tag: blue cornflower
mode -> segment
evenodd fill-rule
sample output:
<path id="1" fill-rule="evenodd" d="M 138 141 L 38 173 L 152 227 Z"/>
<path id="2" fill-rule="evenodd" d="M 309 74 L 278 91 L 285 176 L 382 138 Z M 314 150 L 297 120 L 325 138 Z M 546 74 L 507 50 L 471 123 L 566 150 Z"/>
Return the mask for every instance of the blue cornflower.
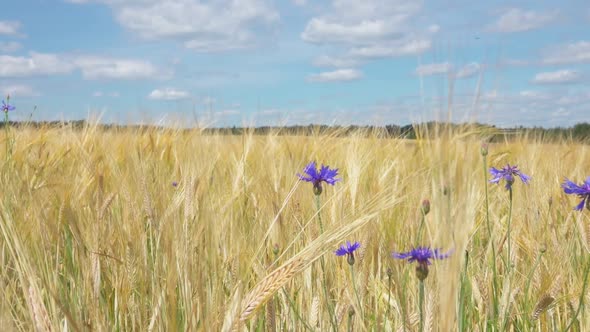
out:
<path id="1" fill-rule="evenodd" d="M 585 182 L 580 185 L 578 185 L 571 181 L 566 178 L 565 182 L 561 185 L 563 189 L 566 194 L 572 194 L 579 195 L 577 196 L 583 200 L 573 209 L 580 211 L 586 206 L 587 209 L 590 210 L 590 175 L 585 181 Z"/>
<path id="2" fill-rule="evenodd" d="M 422 247 L 420 246 L 415 248 L 408 252 L 404 252 L 400 253 L 395 252 L 391 255 L 397 259 L 407 259 L 410 264 L 415 261 L 419 264 L 416 267 L 416 273 L 419 280 L 423 281 L 428 275 L 429 270 L 427 265 L 431 265 L 431 260 L 440 259 L 438 260 L 444 259 L 450 257 L 451 251 L 445 253 L 441 253 L 441 249 L 439 248 L 433 250 L 429 247 Z"/>
<path id="3" fill-rule="evenodd" d="M 328 184 L 333 185 L 342 179 L 336 178 L 338 174 L 338 169 L 331 169 L 327 166 L 322 165 L 319 171 L 316 166 L 316 162 L 312 161 L 306 166 L 303 171 L 307 176 L 302 175 L 298 173 L 297 175 L 300 179 L 304 181 L 313 183 L 314 192 L 316 195 L 320 195 L 322 191 L 321 183 L 325 182 Z"/>
<path id="4" fill-rule="evenodd" d="M 508 165 L 499 170 L 493 167 L 489 170 L 493 178 L 489 181 L 492 183 L 499 183 L 500 179 L 505 179 L 506 183 L 505 189 L 510 190 L 512 185 L 515 180 L 515 176 L 517 176 L 521 179 L 523 183 L 527 184 L 531 177 L 526 175 L 519 170 L 517 165 L 511 167 L 509 163 Z"/>
<path id="5" fill-rule="evenodd" d="M 346 244 L 347 245 L 343 245 L 338 249 L 334 252 L 337 256 L 342 256 L 347 255 L 347 261 L 350 265 L 354 265 L 355 260 L 354 257 L 354 251 L 361 247 L 359 242 L 354 242 L 352 245 L 348 240 Z"/>
<path id="6" fill-rule="evenodd" d="M 9 111 L 14 110 L 15 108 L 15 107 L 9 104 L 9 100 L 8 99 L 6 103 L 3 99 L 2 102 L 2 111 L 6 113 Z"/>

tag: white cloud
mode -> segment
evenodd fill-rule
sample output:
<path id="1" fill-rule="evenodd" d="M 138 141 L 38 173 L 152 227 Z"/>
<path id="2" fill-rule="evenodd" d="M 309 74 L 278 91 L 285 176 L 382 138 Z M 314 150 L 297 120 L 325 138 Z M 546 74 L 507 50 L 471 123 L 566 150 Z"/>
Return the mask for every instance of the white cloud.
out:
<path id="1" fill-rule="evenodd" d="M 81 71 L 84 78 L 91 80 L 107 79 L 126 80 L 152 79 L 161 77 L 167 77 L 167 74 L 163 74 L 158 68 L 148 61 L 111 58 L 96 56 L 81 56 L 76 58 L 73 62 Z"/>
<path id="2" fill-rule="evenodd" d="M 464 66 L 457 72 L 456 77 L 459 78 L 468 78 L 473 76 L 477 74 L 481 71 L 482 67 L 479 63 L 475 62 L 473 62 Z"/>
<path id="3" fill-rule="evenodd" d="M 22 47 L 22 45 L 21 44 L 17 42 L 11 41 L 6 42 L 0 41 L 0 52 L 9 53 L 15 52 L 21 49 Z"/>
<path id="4" fill-rule="evenodd" d="M 16 21 L 0 21 L 0 35 L 16 36 L 21 34 L 19 31 L 21 26 L 20 22 Z"/>
<path id="5" fill-rule="evenodd" d="M 272 28 L 280 19 L 278 11 L 273 8 L 268 0 L 221 0 L 205 2 L 196 0 L 93 0 L 109 5 L 120 25 L 146 39 L 176 39 L 184 43 L 185 47 L 204 52 L 222 51 L 254 47 L 264 37 L 271 37 Z M 73 2 L 92 2 L 86 1 L 74 0 Z"/>
<path id="6" fill-rule="evenodd" d="M 147 61 L 132 59 L 122 59 L 97 56 L 75 56 L 39 53 L 30 53 L 30 56 L 18 56 L 0 55 L 0 77 L 24 77 L 43 76 L 63 74 L 69 74 L 79 69 L 85 79 L 118 79 L 123 80 L 167 78 L 171 75 Z"/>
<path id="7" fill-rule="evenodd" d="M 532 83 L 539 84 L 558 84 L 573 83 L 578 81 L 581 79 L 581 75 L 577 72 L 572 70 L 560 70 L 552 72 L 544 72 L 536 74 L 534 78 L 532 79 Z"/>
<path id="8" fill-rule="evenodd" d="M 0 92 L 3 96 L 10 95 L 11 99 L 18 98 L 33 97 L 41 95 L 30 86 L 28 85 L 17 84 L 15 85 L 0 85 Z"/>
<path id="9" fill-rule="evenodd" d="M 421 4 L 418 0 L 414 2 L 402 1 L 372 0 L 361 1 L 354 0 L 332 0 L 332 10 L 324 15 L 311 18 L 301 35 L 302 40 L 313 43 L 333 43 L 366 44 L 389 39 L 398 39 L 408 31 L 409 20 L 421 10 Z"/>
<path id="10" fill-rule="evenodd" d="M 351 81 L 360 79 L 363 73 L 358 70 L 354 69 L 339 69 L 334 71 L 322 72 L 323 73 L 309 75 L 308 80 L 311 82 L 332 82 Z"/>
<path id="11" fill-rule="evenodd" d="M 58 55 L 53 54 L 31 53 L 29 57 L 19 56 L 0 55 L 0 77 L 22 77 L 39 76 L 71 73 L 74 69 L 73 65 Z"/>
<path id="12" fill-rule="evenodd" d="M 350 68 L 374 59 L 418 55 L 424 53 L 432 47 L 432 36 L 441 29 L 437 24 L 425 24 L 421 19 L 422 1 L 388 0 L 332 0 L 329 7 L 320 14 L 310 18 L 300 36 L 302 40 L 309 43 L 325 45 L 329 49 L 345 50 L 334 56 L 327 55 L 317 58 L 313 61 L 314 66 L 325 67 Z M 311 75 L 315 79 L 323 79 L 318 76 Z"/>
<path id="13" fill-rule="evenodd" d="M 303 6 L 307 4 L 307 0 L 292 0 L 293 3 L 298 6 Z"/>
<path id="14" fill-rule="evenodd" d="M 445 63 L 435 63 L 423 65 L 418 66 L 415 71 L 416 74 L 422 76 L 429 76 L 449 73 L 452 69 L 452 65 L 447 62 L 443 62 Z"/>
<path id="15" fill-rule="evenodd" d="M 554 21 L 557 17 L 558 11 L 541 13 L 534 11 L 528 11 L 517 8 L 512 8 L 508 10 L 491 26 L 491 30 L 508 33 L 526 31 L 536 29 L 546 25 Z"/>
<path id="16" fill-rule="evenodd" d="M 565 45 L 561 45 L 554 47 L 548 51 L 542 61 L 547 64 L 562 64 L 585 63 L 590 63 L 590 41 L 577 41 L 579 42 L 570 43 Z"/>
<path id="17" fill-rule="evenodd" d="M 118 97 L 121 95 L 117 92 L 112 92 L 106 93 L 102 91 L 96 91 L 91 95 L 94 97 L 102 97 L 106 96 L 114 98 Z"/>
<path id="18" fill-rule="evenodd" d="M 367 20 L 352 24 L 345 24 L 338 22 L 331 22 L 323 18 L 313 18 L 307 25 L 301 36 L 304 41 L 314 43 L 364 43 L 392 36 L 394 32 L 386 21 L 382 20 Z"/>
<path id="19" fill-rule="evenodd" d="M 401 41 L 397 41 L 389 43 L 381 43 L 368 46 L 352 48 L 349 52 L 351 56 L 368 59 L 375 58 L 396 57 L 401 56 L 421 54 L 431 48 L 431 41 L 428 39 L 412 39 L 414 40 Z"/>
<path id="20" fill-rule="evenodd" d="M 179 90 L 171 88 L 165 88 L 163 89 L 155 89 L 149 94 L 148 98 L 154 100 L 169 100 L 167 101 L 186 99 L 190 97 L 190 95 L 187 91 Z"/>
<path id="21" fill-rule="evenodd" d="M 337 57 L 324 55 L 319 57 L 318 57 L 313 60 L 313 65 L 319 67 L 352 67 L 357 65 L 359 61 L 355 59 L 348 57 Z"/>

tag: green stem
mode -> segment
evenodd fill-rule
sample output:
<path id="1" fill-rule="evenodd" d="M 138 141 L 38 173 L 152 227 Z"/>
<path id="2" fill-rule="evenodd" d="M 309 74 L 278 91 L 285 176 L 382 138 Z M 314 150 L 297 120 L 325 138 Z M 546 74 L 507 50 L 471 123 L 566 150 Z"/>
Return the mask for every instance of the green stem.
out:
<path id="1" fill-rule="evenodd" d="M 290 306 L 295 314 L 297 319 L 301 322 L 308 331 L 313 331 L 314 329 L 304 320 L 299 312 L 296 307 L 294 303 L 286 291 L 284 287 L 282 289 L 284 294 L 288 301 Z"/>
<path id="2" fill-rule="evenodd" d="M 9 118 L 8 113 L 9 112 L 5 111 L 5 117 L 4 124 L 5 130 L 6 148 L 6 159 L 8 162 L 9 156 L 10 145 L 9 138 Z"/>
<path id="3" fill-rule="evenodd" d="M 484 181 L 485 187 L 485 198 L 486 216 L 486 220 L 488 236 L 488 240 L 491 245 L 492 253 L 492 288 L 493 308 L 492 319 L 494 319 L 498 311 L 498 302 L 497 298 L 498 286 L 497 274 L 496 259 L 496 253 L 494 241 L 492 235 L 492 231 L 489 214 L 489 205 L 487 171 L 487 156 L 483 155 L 483 160 Z"/>
<path id="4" fill-rule="evenodd" d="M 388 273 L 388 298 L 386 316 L 386 320 L 389 316 L 391 304 L 391 273 Z"/>
<path id="5" fill-rule="evenodd" d="M 350 267 L 351 277 L 351 281 L 354 292 L 356 297 L 357 303 L 359 307 L 361 318 L 363 318 L 364 317 L 363 312 L 362 303 L 361 301 L 356 287 L 354 275 L 354 265 L 349 265 Z"/>
<path id="6" fill-rule="evenodd" d="M 334 332 L 337 332 L 337 323 L 336 318 L 334 314 L 334 309 L 332 306 L 332 302 L 330 299 L 327 284 L 327 278 L 325 266 L 325 261 L 323 255 L 320 259 L 321 266 L 323 279 L 323 288 L 324 294 L 327 304 L 328 310 L 330 317 L 330 321 Z M 321 206 L 320 195 L 315 195 L 316 199 L 317 217 L 320 229 L 320 234 L 323 234 L 324 230 L 320 212 Z"/>
<path id="7" fill-rule="evenodd" d="M 419 285 L 419 305 L 420 323 L 419 332 L 423 332 L 424 322 L 424 282 L 420 280 Z"/>
<path id="8" fill-rule="evenodd" d="M 565 332 L 569 331 L 577 320 L 578 317 L 580 313 L 581 309 L 584 305 L 584 301 L 586 293 L 587 286 L 588 276 L 590 269 L 590 261 L 586 262 L 586 266 L 584 274 L 584 279 L 582 292 L 581 292 L 579 300 L 579 304 L 575 314 L 571 321 L 568 325 L 564 331 Z"/>
<path id="9" fill-rule="evenodd" d="M 422 235 L 425 222 L 425 215 L 421 210 L 421 220 L 419 230 L 417 236 L 416 242 L 414 243 L 422 243 Z"/>
<path id="10" fill-rule="evenodd" d="M 510 186 L 509 193 L 509 212 L 507 226 L 507 264 L 508 272 L 511 273 L 512 271 L 511 250 L 511 224 L 512 214 L 513 196 L 513 192 L 511 187 Z"/>
<path id="11" fill-rule="evenodd" d="M 463 331 L 465 326 L 464 325 L 464 310 L 465 302 L 464 304 L 465 292 L 465 286 L 467 275 L 467 270 L 469 259 L 469 255 L 468 251 L 465 251 L 465 264 L 463 273 L 461 277 L 460 293 L 459 304 L 459 312 L 458 317 L 459 331 Z"/>

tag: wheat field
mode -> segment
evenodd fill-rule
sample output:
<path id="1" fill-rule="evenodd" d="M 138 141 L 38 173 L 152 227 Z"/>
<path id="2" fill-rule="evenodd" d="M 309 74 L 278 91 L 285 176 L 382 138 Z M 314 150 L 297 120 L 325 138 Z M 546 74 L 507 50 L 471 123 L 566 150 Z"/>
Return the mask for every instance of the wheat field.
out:
<path id="1" fill-rule="evenodd" d="M 480 143 L 489 137 L 475 129 L 442 130 L 437 139 L 386 139 L 375 133 L 358 132 L 347 137 L 335 133 L 306 136 L 246 133 L 235 136 L 207 134 L 202 131 L 155 128 L 112 130 L 90 125 L 83 128 L 13 128 L 9 135 L 12 147 L 6 156 L 4 130 L 0 135 L 0 159 L 2 163 L 0 206 L 0 326 L 2 331 L 413 331 L 582 331 L 590 329 L 588 282 L 590 234 L 590 211 L 573 211 L 580 199 L 566 195 L 560 186 L 566 177 L 580 184 L 590 173 L 590 147 L 572 141 L 546 142 L 524 135 L 490 144 L 485 166 Z M 408 251 L 419 244 L 452 251 L 449 258 L 432 263 L 421 300 L 414 264 L 392 258 L 392 252 Z M 311 185 L 297 177 L 311 160 L 339 169 L 340 183 L 325 186 L 318 205 Z M 509 196 L 503 185 L 489 184 L 489 166 L 501 167 L 513 163 L 532 178 L 529 184 L 514 183 L 510 233 L 508 238 Z M 360 241 L 353 268 L 333 252 L 347 241 Z M 427 198 L 431 211 L 423 216 L 422 203 Z M 417 243 L 423 217 L 424 232 Z"/>

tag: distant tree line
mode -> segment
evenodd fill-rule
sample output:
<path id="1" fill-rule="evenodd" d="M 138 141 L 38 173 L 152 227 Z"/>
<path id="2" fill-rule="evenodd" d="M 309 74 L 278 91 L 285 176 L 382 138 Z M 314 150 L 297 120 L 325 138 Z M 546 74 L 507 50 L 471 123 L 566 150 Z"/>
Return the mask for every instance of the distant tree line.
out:
<path id="1" fill-rule="evenodd" d="M 252 134 L 257 135 L 328 135 L 338 137 L 345 137 L 353 135 L 393 138 L 415 139 L 419 137 L 428 138 L 438 137 L 446 134 L 471 132 L 492 141 L 500 141 L 519 136 L 525 136 L 546 141 L 569 140 L 590 143 L 590 122 L 578 123 L 571 127 L 557 127 L 553 128 L 529 127 L 498 128 L 494 126 L 477 123 L 465 123 L 461 124 L 438 122 L 426 122 L 424 123 L 401 126 L 393 124 L 382 126 L 364 126 L 352 125 L 348 126 L 330 125 L 316 125 L 312 124 L 306 125 L 282 126 L 263 126 L 251 128 L 245 127 L 217 127 L 195 128 L 205 134 L 234 135 Z M 157 129 L 167 129 L 163 127 L 144 125 L 97 124 L 82 120 L 74 121 L 48 121 L 8 122 L 11 127 L 53 128 L 58 127 L 66 127 L 76 129 L 82 129 L 90 126 L 105 130 L 130 130 L 147 131 Z M 188 129 L 174 129 L 188 131 L 196 129 L 193 128 Z M 0 122 L 0 127 L 5 126 L 4 122 Z"/>

